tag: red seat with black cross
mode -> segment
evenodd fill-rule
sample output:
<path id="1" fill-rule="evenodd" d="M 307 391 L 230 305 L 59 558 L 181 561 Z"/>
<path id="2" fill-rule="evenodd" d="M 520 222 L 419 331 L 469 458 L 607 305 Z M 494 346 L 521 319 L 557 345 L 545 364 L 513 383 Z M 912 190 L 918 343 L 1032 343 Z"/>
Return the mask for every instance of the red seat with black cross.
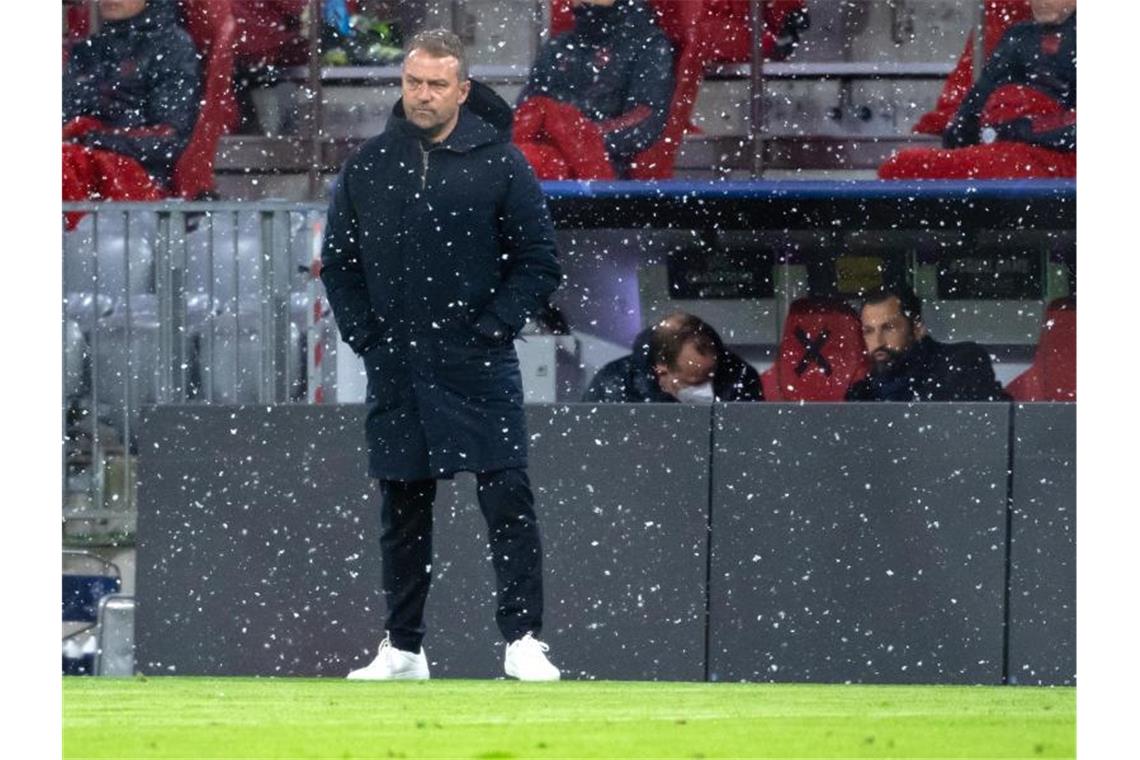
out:
<path id="1" fill-rule="evenodd" d="M 1076 402 L 1076 297 L 1055 300 L 1050 303 L 1046 310 L 1037 348 L 1032 365 L 1005 387 L 1015 401 Z"/>
<path id="2" fill-rule="evenodd" d="M 838 298 L 806 297 L 793 301 L 786 319 L 777 357 L 773 365 L 761 375 L 764 397 L 768 401 L 843 401 L 849 385 L 865 376 L 868 370 L 860 317 L 849 304 Z"/>

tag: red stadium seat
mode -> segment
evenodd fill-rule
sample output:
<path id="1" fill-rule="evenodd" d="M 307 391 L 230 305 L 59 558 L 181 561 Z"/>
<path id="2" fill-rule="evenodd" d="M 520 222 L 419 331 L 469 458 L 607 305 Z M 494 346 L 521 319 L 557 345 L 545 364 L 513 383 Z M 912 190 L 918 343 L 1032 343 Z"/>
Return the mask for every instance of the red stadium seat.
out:
<path id="1" fill-rule="evenodd" d="M 214 163 L 219 137 L 237 127 L 238 111 L 232 83 L 235 36 L 235 25 L 230 0 L 181 0 L 185 24 L 201 53 L 204 65 L 203 94 L 198 118 L 186 148 L 177 161 L 172 180 L 172 195 L 192 200 L 212 195 L 214 188 Z"/>
<path id="2" fill-rule="evenodd" d="M 1005 387 L 1015 401 L 1076 401 L 1076 297 L 1054 300 L 1047 308 L 1033 363 L 1029 368 Z"/>
<path id="3" fill-rule="evenodd" d="M 789 309 L 776 361 L 770 368 L 761 374 L 764 396 L 767 401 L 843 401 L 849 385 L 865 376 L 868 370 L 860 318 L 854 309 L 841 299 L 806 297 L 794 302 Z"/>
<path id="4" fill-rule="evenodd" d="M 76 4 L 68 4 L 65 9 L 65 33 L 63 37 L 63 58 L 65 67 L 72 45 L 90 36 L 91 6 L 91 0 L 77 0 Z"/>
<path id="5" fill-rule="evenodd" d="M 659 23 L 676 48 L 675 89 L 670 104 L 667 122 L 660 139 L 633 158 L 628 178 L 642 180 L 672 178 L 677 152 L 685 134 L 696 130 L 690 121 L 706 66 L 714 62 L 742 62 L 751 60 L 751 29 L 747 0 L 654 0 Z M 804 0 L 768 0 L 764 5 L 766 27 L 763 50 L 766 57 L 771 56 L 774 49 L 773 29 L 778 30 L 787 14 L 802 7 Z"/>

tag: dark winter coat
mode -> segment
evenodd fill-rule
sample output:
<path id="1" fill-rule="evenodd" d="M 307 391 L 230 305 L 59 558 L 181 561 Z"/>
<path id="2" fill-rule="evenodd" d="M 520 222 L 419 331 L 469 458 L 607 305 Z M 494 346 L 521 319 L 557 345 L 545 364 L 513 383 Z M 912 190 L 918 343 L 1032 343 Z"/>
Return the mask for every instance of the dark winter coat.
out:
<path id="1" fill-rule="evenodd" d="M 662 390 L 653 369 L 648 343 L 653 328 L 648 328 L 635 337 L 633 354 L 608 363 L 597 372 L 583 397 L 583 402 L 678 402 L 676 398 Z M 759 373 L 735 353 L 725 349 L 719 354 L 713 378 L 714 397 L 718 401 L 760 401 L 764 399 Z"/>
<path id="2" fill-rule="evenodd" d="M 656 141 L 664 129 L 674 86 L 674 61 L 671 43 L 654 21 L 643 0 L 620 0 L 612 7 L 580 6 L 574 10 L 575 25 L 571 30 L 553 38 L 543 45 L 532 67 L 528 81 L 519 97 L 519 102 L 540 95 L 574 105 L 588 118 L 600 122 L 608 155 L 620 165 Z"/>
<path id="3" fill-rule="evenodd" d="M 72 48 L 63 77 L 63 124 L 79 117 L 93 117 L 107 126 L 85 134 L 77 140 L 86 146 L 104 149 L 136 159 L 161 184 L 168 183 L 178 157 L 185 148 L 199 113 L 201 78 L 198 52 L 187 31 L 179 25 L 173 0 L 149 0 L 143 11 L 132 18 L 104 23 L 99 33 Z"/>
<path id="4" fill-rule="evenodd" d="M 978 144 L 981 138 L 980 116 L 994 90 L 1005 85 L 1021 85 L 1033 88 L 1052 98 L 1068 112 L 1055 117 L 1020 118 L 998 128 L 1000 139 L 1019 141 L 1055 150 L 1076 151 L 1076 124 L 1077 86 L 1076 63 L 1076 12 L 1057 26 L 1024 21 L 1010 27 L 1003 36 L 947 128 L 943 138 L 944 146 L 949 148 Z"/>
<path id="5" fill-rule="evenodd" d="M 845 396 L 850 401 L 1008 401 L 1009 397 L 996 379 L 989 356 L 978 344 L 971 342 L 941 343 L 926 335 L 902 359 L 896 370 L 886 377 L 871 375 L 851 385 Z"/>
<path id="6" fill-rule="evenodd" d="M 321 258 L 321 276 L 342 338 L 364 359 L 367 376 L 369 467 L 372 477 L 396 480 L 448 477 L 458 471 L 485 472 L 526 465 L 527 441 L 518 361 L 512 341 L 531 313 L 541 308 L 560 282 L 553 228 L 541 189 L 523 155 L 510 142 L 511 108 L 489 88 L 475 81 L 454 130 L 442 143 L 425 145 L 397 102 L 384 133 L 366 142 L 346 163 L 334 186 Z"/>

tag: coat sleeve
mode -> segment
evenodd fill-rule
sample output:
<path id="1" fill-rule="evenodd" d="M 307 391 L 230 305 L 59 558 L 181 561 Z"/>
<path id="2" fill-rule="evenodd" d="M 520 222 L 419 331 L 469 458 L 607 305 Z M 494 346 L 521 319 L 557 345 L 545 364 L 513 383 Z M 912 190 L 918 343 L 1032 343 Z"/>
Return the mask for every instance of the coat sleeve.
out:
<path id="1" fill-rule="evenodd" d="M 961 345 L 951 356 L 949 372 L 951 378 L 950 401 L 1009 401 L 1010 398 L 996 378 L 989 356 L 981 346 L 971 343 Z"/>
<path id="2" fill-rule="evenodd" d="M 147 127 L 140 129 L 93 131 L 82 137 L 81 142 L 89 147 L 104 149 L 136 159 L 152 174 L 163 176 L 168 174 L 185 148 L 198 116 L 201 87 L 201 76 L 197 53 L 188 35 L 170 36 L 171 44 L 161 55 L 155 56 L 155 65 L 147 75 L 147 95 L 145 109 Z"/>
<path id="3" fill-rule="evenodd" d="M 714 386 L 719 400 L 733 402 L 764 401 L 761 379 L 758 372 L 746 361 L 731 351 L 726 350 L 720 358 L 717 372 L 714 376 Z"/>
<path id="4" fill-rule="evenodd" d="M 72 50 L 67 62 L 63 78 L 62 95 L 62 120 L 65 124 L 75 118 L 92 115 L 97 110 L 97 92 L 91 78 L 86 75 L 92 64 L 91 51 L 91 42 L 88 40 L 81 43 Z"/>
<path id="5" fill-rule="evenodd" d="M 865 378 L 851 384 L 846 391 L 845 396 L 845 401 L 870 401 L 875 400 L 871 391 L 871 385 L 869 380 Z"/>
<path id="6" fill-rule="evenodd" d="M 562 46 L 555 40 L 550 40 L 541 47 L 531 68 L 527 80 L 516 101 L 516 106 L 535 96 L 543 96 L 552 97 L 552 74 L 558 50 Z"/>
<path id="7" fill-rule="evenodd" d="M 509 167 L 508 188 L 499 206 L 498 233 L 501 256 L 501 283 L 491 301 L 475 321 L 475 329 L 485 336 L 500 339 L 513 337 L 523 328 L 529 316 L 542 308 L 561 282 L 561 269 L 556 256 L 553 226 L 542 191 L 527 161 L 514 145 L 506 145 Z"/>
<path id="8" fill-rule="evenodd" d="M 661 136 L 667 121 L 670 102 L 674 91 L 674 62 L 672 46 L 663 34 L 641 50 L 628 91 L 625 113 L 601 123 L 607 150 L 611 156 L 631 156 L 653 144 Z"/>
<path id="9" fill-rule="evenodd" d="M 361 255 L 359 226 L 345 177 L 350 164 L 346 164 L 334 187 L 328 212 L 324 239 L 322 244 L 320 277 L 342 339 L 358 354 L 362 354 L 383 339 L 383 326 L 372 308 Z"/>
<path id="10" fill-rule="evenodd" d="M 580 401 L 586 402 L 617 403 L 628 401 L 625 397 L 623 380 L 626 368 L 624 360 L 618 359 L 605 365 L 597 371 Z"/>

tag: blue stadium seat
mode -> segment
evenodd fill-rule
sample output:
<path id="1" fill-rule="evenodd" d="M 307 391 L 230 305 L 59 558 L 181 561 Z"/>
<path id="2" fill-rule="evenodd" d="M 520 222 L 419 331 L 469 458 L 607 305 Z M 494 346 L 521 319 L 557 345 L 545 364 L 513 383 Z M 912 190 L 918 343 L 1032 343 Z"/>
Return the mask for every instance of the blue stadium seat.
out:
<path id="1" fill-rule="evenodd" d="M 94 673 L 95 652 L 78 644 L 82 637 L 97 626 L 99 601 L 110 594 L 118 593 L 122 587 L 121 573 L 115 564 L 88 552 L 64 550 L 65 569 L 62 575 L 62 623 L 87 623 L 82 627 L 63 637 L 62 671 L 64 675 L 89 675 Z M 65 568 L 69 565 L 86 566 L 71 573 Z"/>

